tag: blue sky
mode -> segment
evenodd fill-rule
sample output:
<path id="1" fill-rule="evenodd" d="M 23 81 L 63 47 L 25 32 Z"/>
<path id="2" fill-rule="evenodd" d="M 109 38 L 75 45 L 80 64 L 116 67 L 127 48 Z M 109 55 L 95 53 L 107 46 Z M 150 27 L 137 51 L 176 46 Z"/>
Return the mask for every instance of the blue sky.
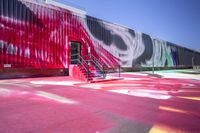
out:
<path id="1" fill-rule="evenodd" d="M 157 38 L 168 41 L 172 42 L 179 45 L 194 49 L 200 49 L 200 0 L 55 0 L 63 3 L 71 3 L 86 9 L 87 14 L 98 18 L 117 23 L 127 26 L 137 31 L 143 32 Z"/>

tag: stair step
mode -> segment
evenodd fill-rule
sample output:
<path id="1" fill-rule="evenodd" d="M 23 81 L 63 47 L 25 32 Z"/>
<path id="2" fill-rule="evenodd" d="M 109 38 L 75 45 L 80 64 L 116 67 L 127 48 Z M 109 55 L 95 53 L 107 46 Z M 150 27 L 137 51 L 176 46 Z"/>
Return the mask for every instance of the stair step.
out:
<path id="1" fill-rule="evenodd" d="M 93 78 L 88 78 L 87 81 L 93 81 Z"/>
<path id="2" fill-rule="evenodd" d="M 83 75 L 92 75 L 99 76 L 103 76 L 103 74 L 95 73 L 83 73 Z"/>
<path id="3" fill-rule="evenodd" d="M 83 75 L 86 80 L 88 81 L 99 80 L 103 80 L 104 79 L 103 76 L 103 72 L 96 66 L 94 65 L 96 64 L 88 64 L 90 65 L 85 64 L 81 65 L 83 64 L 78 64 L 78 66 L 77 64 L 78 68 Z M 89 74 L 87 71 L 83 66 L 84 65 L 89 71 Z"/>

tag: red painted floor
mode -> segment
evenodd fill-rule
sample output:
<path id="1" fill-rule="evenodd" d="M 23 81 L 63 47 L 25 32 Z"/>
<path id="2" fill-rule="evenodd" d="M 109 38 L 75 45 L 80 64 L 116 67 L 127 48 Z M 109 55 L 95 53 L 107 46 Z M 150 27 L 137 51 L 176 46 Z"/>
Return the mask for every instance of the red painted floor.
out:
<path id="1" fill-rule="evenodd" d="M 23 79 L 1 80 L 0 83 L 0 133 L 149 133 L 157 133 L 161 132 L 166 133 L 173 133 L 177 132 L 182 133 L 200 133 L 200 80 L 165 78 L 145 75 L 131 74 L 122 74 L 121 77 L 128 77 L 123 79 L 96 83 L 85 83 L 66 77 L 31 78 Z"/>

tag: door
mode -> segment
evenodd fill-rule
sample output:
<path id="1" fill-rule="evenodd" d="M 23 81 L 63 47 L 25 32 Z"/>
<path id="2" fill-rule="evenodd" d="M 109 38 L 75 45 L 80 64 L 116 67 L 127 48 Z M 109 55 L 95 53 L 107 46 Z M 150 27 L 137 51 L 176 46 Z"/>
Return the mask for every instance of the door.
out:
<path id="1" fill-rule="evenodd" d="M 81 57 L 80 59 L 81 55 L 81 43 L 79 42 L 71 42 L 71 64 L 79 64 L 81 61 Z"/>

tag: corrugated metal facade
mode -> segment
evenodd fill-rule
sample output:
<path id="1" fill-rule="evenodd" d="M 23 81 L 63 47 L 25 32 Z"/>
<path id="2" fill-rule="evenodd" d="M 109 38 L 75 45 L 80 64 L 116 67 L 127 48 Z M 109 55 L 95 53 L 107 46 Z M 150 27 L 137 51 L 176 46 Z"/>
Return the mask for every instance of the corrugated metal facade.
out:
<path id="1" fill-rule="evenodd" d="M 23 0 L 0 0 L 0 68 L 2 68 L 7 64 L 11 64 L 11 68 L 68 68 L 70 60 L 70 42 L 73 41 L 81 42 L 82 46 L 82 55 L 86 60 L 88 57 L 88 47 L 90 47 L 92 54 L 98 58 L 101 62 L 106 64 L 110 67 L 114 67 L 120 65 L 123 67 L 132 67 L 137 66 L 148 67 L 152 66 L 153 60 L 156 67 L 192 66 L 192 63 L 199 66 L 200 62 L 200 54 L 189 49 L 183 48 L 168 42 L 154 38 L 143 33 L 137 32 L 131 29 L 94 18 L 93 17 L 75 13 L 68 10 L 44 3 L 34 3 Z"/>

